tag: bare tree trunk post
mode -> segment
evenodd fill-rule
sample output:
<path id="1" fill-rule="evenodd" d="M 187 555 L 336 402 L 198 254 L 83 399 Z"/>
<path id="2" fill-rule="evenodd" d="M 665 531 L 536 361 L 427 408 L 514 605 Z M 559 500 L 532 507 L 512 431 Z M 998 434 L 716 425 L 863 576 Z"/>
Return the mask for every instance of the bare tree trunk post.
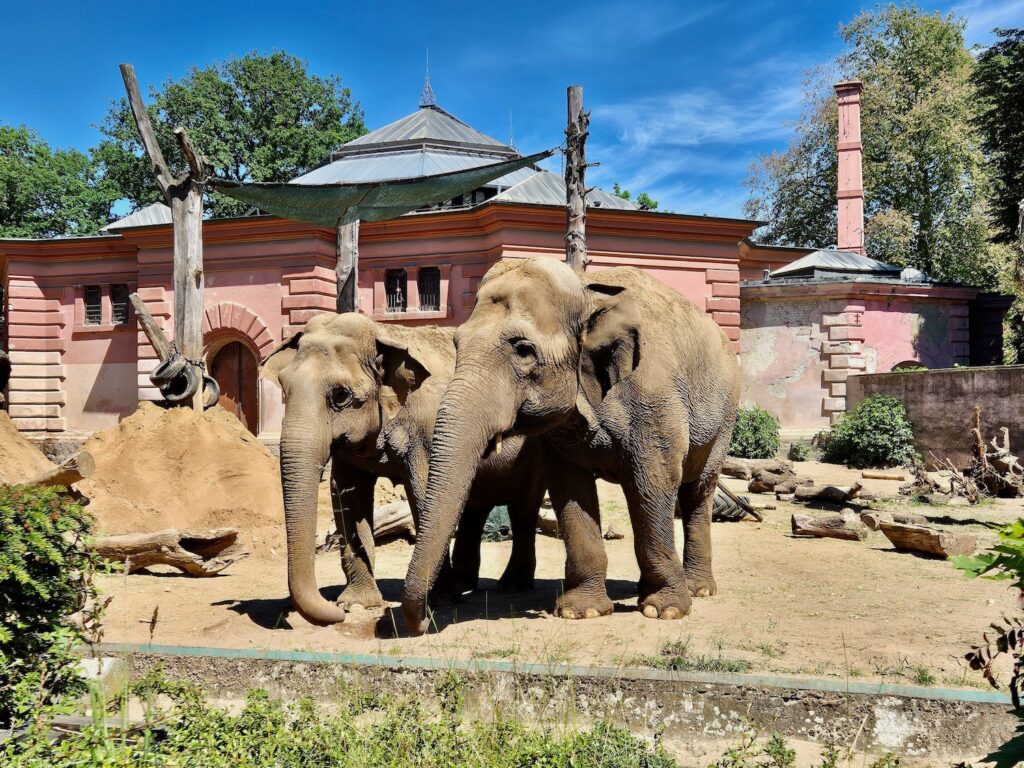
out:
<path id="1" fill-rule="evenodd" d="M 139 90 L 133 66 L 129 64 L 121 64 L 120 69 L 141 142 L 152 167 L 155 178 L 172 212 L 174 264 L 173 269 L 174 295 L 174 340 L 180 353 L 189 360 L 198 361 L 202 359 L 203 349 L 202 327 L 204 278 L 202 252 L 203 191 L 208 168 L 205 159 L 195 151 L 185 130 L 179 127 L 175 129 L 175 136 L 190 169 L 188 173 L 180 177 L 174 176 L 164 158 Z M 194 409 L 203 410 L 203 388 L 201 384 L 191 402 Z M 202 382 L 202 371 L 197 371 L 197 378 Z"/>
<path id="2" fill-rule="evenodd" d="M 582 85 L 570 85 L 567 90 L 567 113 L 565 174 L 567 222 L 566 239 L 566 262 L 577 272 L 585 272 L 587 264 L 586 229 L 585 144 L 588 133 L 589 113 L 583 111 Z"/>
<path id="3" fill-rule="evenodd" d="M 336 255 L 337 309 L 338 313 L 359 311 L 358 294 L 358 247 L 359 225 L 358 220 L 349 224 L 339 224 L 337 228 Z"/>

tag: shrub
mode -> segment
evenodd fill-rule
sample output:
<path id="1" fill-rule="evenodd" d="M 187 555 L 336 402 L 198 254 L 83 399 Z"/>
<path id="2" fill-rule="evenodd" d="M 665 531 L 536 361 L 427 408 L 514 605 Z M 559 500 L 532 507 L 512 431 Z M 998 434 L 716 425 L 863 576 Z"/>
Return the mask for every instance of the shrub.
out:
<path id="1" fill-rule="evenodd" d="M 91 580 L 96 567 L 96 556 L 83 550 L 80 543 L 90 530 L 90 519 L 79 505 L 53 488 L 0 485 L 0 596 L 0 726 L 24 719 L 25 715 L 51 700 L 81 687 L 72 648 L 83 639 L 82 630 L 71 623 L 67 617 L 82 609 L 95 595 Z"/>
<path id="2" fill-rule="evenodd" d="M 796 441 L 790 444 L 787 454 L 787 458 L 792 461 L 807 461 L 811 455 L 811 445 L 805 441 Z"/>
<path id="3" fill-rule="evenodd" d="M 779 431 L 780 425 L 778 419 L 766 410 L 755 406 L 740 408 L 737 415 L 729 451 L 730 455 L 742 458 L 773 458 L 778 451 L 780 444 Z"/>
<path id="4" fill-rule="evenodd" d="M 900 466 L 914 459 L 914 435 L 905 407 L 897 398 L 886 395 L 874 395 L 864 400 L 851 412 L 844 414 L 832 429 L 819 434 L 818 438 L 823 451 L 823 460 L 832 463 L 846 464 L 856 468 Z"/>

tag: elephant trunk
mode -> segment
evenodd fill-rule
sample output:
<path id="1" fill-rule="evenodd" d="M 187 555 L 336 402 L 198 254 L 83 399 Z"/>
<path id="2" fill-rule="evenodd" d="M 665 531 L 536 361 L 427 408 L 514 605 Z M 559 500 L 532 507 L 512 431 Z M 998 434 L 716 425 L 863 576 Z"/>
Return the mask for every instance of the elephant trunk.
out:
<path id="1" fill-rule="evenodd" d="M 414 551 L 404 585 L 402 603 L 405 621 L 410 631 L 422 634 L 427 630 L 426 599 L 438 576 L 451 540 L 459 523 L 481 460 L 493 439 L 511 427 L 512 415 L 506 421 L 500 413 L 503 387 L 492 373 L 485 378 L 476 373 L 468 374 L 462 365 L 445 392 L 438 412 L 433 435 L 427 489 Z"/>
<path id="2" fill-rule="evenodd" d="M 288 554 L 288 586 L 293 606 L 303 618 L 314 624 L 325 625 L 344 621 L 345 611 L 323 598 L 319 591 L 315 575 L 316 522 L 319 484 L 330 452 L 330 441 L 323 425 L 318 425 L 312 420 L 303 421 L 300 425 L 287 414 L 281 441 L 281 474 L 283 490 Z"/>

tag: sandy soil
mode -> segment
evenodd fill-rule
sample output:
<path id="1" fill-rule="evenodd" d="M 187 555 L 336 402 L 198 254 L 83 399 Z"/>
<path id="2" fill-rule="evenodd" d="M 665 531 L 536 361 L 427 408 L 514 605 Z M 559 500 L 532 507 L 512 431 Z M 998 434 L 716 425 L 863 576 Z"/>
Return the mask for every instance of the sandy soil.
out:
<path id="1" fill-rule="evenodd" d="M 895 552 L 881 534 L 873 533 L 865 543 L 793 538 L 789 534 L 789 515 L 796 507 L 778 503 L 763 523 L 715 523 L 712 530 L 719 595 L 694 601 L 693 613 L 684 620 L 667 622 L 645 619 L 636 609 L 635 584 L 638 574 L 624 501 L 618 487 L 601 485 L 603 517 L 626 533 L 626 539 L 605 542 L 609 558 L 608 590 L 617 607 L 613 615 L 576 623 L 550 616 L 564 566 L 564 548 L 559 540 L 539 535 L 536 589 L 508 596 L 493 589 L 511 551 L 509 542 L 483 543 L 482 587 L 458 605 L 435 612 L 436 630 L 421 638 L 405 637 L 399 611 L 357 612 L 345 624 L 327 628 L 312 627 L 290 610 L 285 581 L 285 553 L 280 547 L 257 547 L 261 554 L 236 564 L 222 576 L 195 580 L 172 574 L 101 577 L 101 589 L 114 598 L 107 614 L 105 641 L 244 648 L 282 649 L 550 662 L 608 666 L 640 662 L 672 641 L 688 641 L 691 653 L 751 662 L 752 671 L 909 683 L 924 682 L 930 674 L 935 684 L 950 687 L 979 685 L 979 679 L 959 661 L 989 622 L 1014 609 L 1014 601 L 1003 583 L 966 580 L 946 562 Z M 974 507 L 914 507 L 940 526 L 976 533 L 984 544 L 994 540 L 984 521 L 1010 521 L 1022 513 L 1022 503 L 1001 501 Z M 412 547 L 398 540 L 378 549 L 377 572 L 385 598 L 397 602 Z M 337 553 L 318 557 L 318 582 L 332 600 L 340 592 L 341 572 Z M 851 483 L 860 473 L 829 465 L 802 463 L 797 471 L 821 481 Z M 895 494 L 898 481 L 867 481 L 866 489 Z M 322 504 L 321 533 L 329 524 L 328 504 Z M 906 508 L 904 502 L 877 502 L 876 507 Z M 731 489 L 745 491 L 745 482 L 728 480 Z M 257 529 L 245 535 L 275 537 L 272 532 Z M 151 635 L 150 619 L 158 608 L 158 620 Z M 759 496 L 757 501 L 776 504 L 771 496 Z"/>

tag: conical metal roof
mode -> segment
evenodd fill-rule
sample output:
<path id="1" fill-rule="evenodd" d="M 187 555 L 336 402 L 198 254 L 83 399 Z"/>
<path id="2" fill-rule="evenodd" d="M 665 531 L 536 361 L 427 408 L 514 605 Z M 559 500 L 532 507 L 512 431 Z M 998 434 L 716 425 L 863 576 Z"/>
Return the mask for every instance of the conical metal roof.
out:
<path id="1" fill-rule="evenodd" d="M 163 203 L 154 203 L 139 210 L 127 216 L 110 223 L 100 229 L 109 232 L 109 231 L 127 228 L 172 223 L 171 209 Z"/>
<path id="2" fill-rule="evenodd" d="M 426 105 L 409 115 L 347 143 L 331 154 L 335 159 L 353 153 L 394 147 L 398 145 L 432 145 L 491 151 L 512 156 L 519 154 L 513 148 L 475 129 L 436 105 Z"/>
<path id="3" fill-rule="evenodd" d="M 772 278 L 818 277 L 824 274 L 844 273 L 890 277 L 899 277 L 900 268 L 856 253 L 831 249 L 823 249 L 814 252 L 772 272 Z"/>

